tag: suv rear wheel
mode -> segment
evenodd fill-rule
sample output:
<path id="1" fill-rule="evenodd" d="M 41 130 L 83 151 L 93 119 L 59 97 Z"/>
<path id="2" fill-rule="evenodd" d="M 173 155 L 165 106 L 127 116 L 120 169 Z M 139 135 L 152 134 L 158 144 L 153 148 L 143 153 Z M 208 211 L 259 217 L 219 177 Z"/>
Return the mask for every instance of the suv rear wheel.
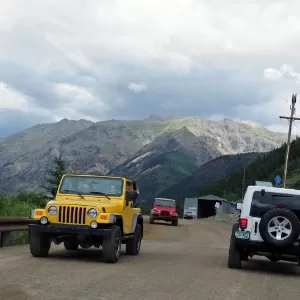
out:
<path id="1" fill-rule="evenodd" d="M 299 236 L 300 230 L 300 226 L 298 217 L 291 211 L 287 209 L 276 208 L 266 212 L 262 217 L 259 226 L 260 235 L 265 242 L 272 246 L 279 247 L 285 247 L 290 245 L 296 241 Z"/>
<path id="2" fill-rule="evenodd" d="M 240 269 L 241 267 L 241 265 L 242 257 L 240 252 L 236 246 L 234 235 L 235 230 L 237 230 L 239 225 L 238 224 L 234 224 L 230 241 L 230 244 L 228 258 L 228 268 Z"/>

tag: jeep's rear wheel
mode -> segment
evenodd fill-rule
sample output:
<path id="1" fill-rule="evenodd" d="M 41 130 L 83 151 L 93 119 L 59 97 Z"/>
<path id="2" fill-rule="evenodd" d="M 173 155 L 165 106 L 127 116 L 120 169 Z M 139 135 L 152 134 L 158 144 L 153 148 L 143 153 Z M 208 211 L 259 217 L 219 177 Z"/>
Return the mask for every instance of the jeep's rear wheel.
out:
<path id="1" fill-rule="evenodd" d="M 75 240 L 77 239 L 67 239 L 65 240 L 64 241 L 64 246 L 66 250 L 71 251 L 75 251 L 77 250 L 79 245 L 77 241 Z"/>
<path id="2" fill-rule="evenodd" d="M 172 222 L 173 227 L 174 226 L 178 226 L 178 219 L 173 219 Z"/>
<path id="3" fill-rule="evenodd" d="M 50 240 L 47 235 L 47 234 L 39 232 L 34 232 L 30 232 L 30 251 L 33 257 L 47 257 L 50 249 L 51 244 Z"/>
<path id="4" fill-rule="evenodd" d="M 149 222 L 151 224 L 153 224 L 155 219 L 154 217 L 150 215 Z"/>
<path id="5" fill-rule="evenodd" d="M 234 236 L 234 232 L 236 228 L 236 224 L 234 224 L 230 241 L 229 253 L 228 258 L 228 268 L 240 269 L 241 267 L 242 256 L 238 248 L 237 248 Z"/>
<path id="6" fill-rule="evenodd" d="M 139 254 L 141 245 L 142 237 L 141 225 L 139 224 L 137 224 L 136 227 L 134 238 L 128 241 L 126 245 L 126 253 L 129 255 L 137 255 Z"/>
<path id="7" fill-rule="evenodd" d="M 105 262 L 110 263 L 116 263 L 119 259 L 121 251 L 122 240 L 120 227 L 114 224 L 111 228 L 111 232 L 110 236 L 106 237 L 104 240 L 102 245 L 103 249 L 103 258 Z"/>

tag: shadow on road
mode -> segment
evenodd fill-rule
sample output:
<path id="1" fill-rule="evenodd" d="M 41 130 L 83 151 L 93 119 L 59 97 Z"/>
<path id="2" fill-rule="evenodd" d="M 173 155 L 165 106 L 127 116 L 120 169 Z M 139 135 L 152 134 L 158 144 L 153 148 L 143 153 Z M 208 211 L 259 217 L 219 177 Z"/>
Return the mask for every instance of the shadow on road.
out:
<path id="1" fill-rule="evenodd" d="M 169 223 L 162 221 L 156 221 L 152 224 L 149 223 L 149 226 L 158 225 L 166 226 L 177 227 L 181 227 L 185 225 L 178 223 L 178 225 L 176 226 L 174 226 L 170 223 Z"/>
<path id="2" fill-rule="evenodd" d="M 103 262 L 102 249 L 92 248 L 90 249 L 79 249 L 76 251 L 71 251 L 59 250 L 54 252 L 50 252 L 49 255 L 49 259 L 62 260 L 66 261 L 67 260 L 81 261 L 86 263 L 87 262 L 95 263 L 96 262 Z M 125 251 L 123 250 L 121 254 L 120 261 L 124 259 L 125 257 L 129 257 L 130 256 L 126 255 Z"/>
<path id="3" fill-rule="evenodd" d="M 247 262 L 243 262 L 243 270 L 249 272 L 263 273 L 266 274 L 266 273 L 271 276 L 274 275 L 296 276 L 300 276 L 300 268 L 296 263 L 282 262 L 273 262 L 266 260 L 250 260 Z"/>

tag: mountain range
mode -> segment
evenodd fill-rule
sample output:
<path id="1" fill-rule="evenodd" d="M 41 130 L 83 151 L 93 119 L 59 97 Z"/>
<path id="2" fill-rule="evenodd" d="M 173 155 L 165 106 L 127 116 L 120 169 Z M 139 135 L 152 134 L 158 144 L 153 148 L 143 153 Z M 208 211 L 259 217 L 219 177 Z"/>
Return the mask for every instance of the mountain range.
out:
<path id="1" fill-rule="evenodd" d="M 76 121 L 65 119 L 55 123 L 40 124 L 8 137 L 0 141 L 0 191 L 9 193 L 16 192 L 26 189 L 40 189 L 45 182 L 45 175 L 52 168 L 54 156 L 61 150 L 68 167 L 68 172 L 124 175 L 136 179 L 142 192 L 142 197 L 152 197 L 167 190 L 178 183 L 198 173 L 206 178 L 210 167 L 205 172 L 201 173 L 206 164 L 211 161 L 215 180 L 233 169 L 232 167 L 224 168 L 224 160 L 229 159 L 228 155 L 233 155 L 230 159 L 230 165 L 236 167 L 250 163 L 256 154 L 250 154 L 242 157 L 235 154 L 254 152 L 266 152 L 278 147 L 285 142 L 286 135 L 281 133 L 274 133 L 254 123 L 226 118 L 218 121 L 196 117 L 173 117 L 153 115 L 142 120 L 111 120 L 96 122 L 81 120 Z M 228 157 L 219 160 L 224 154 Z"/>

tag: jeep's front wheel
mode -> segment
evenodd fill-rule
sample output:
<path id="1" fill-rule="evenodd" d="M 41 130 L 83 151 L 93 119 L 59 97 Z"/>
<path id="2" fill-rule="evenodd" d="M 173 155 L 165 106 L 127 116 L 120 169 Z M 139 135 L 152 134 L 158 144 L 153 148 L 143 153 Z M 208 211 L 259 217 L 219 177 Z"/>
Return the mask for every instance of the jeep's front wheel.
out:
<path id="1" fill-rule="evenodd" d="M 137 224 L 136 227 L 134 238 L 128 241 L 126 245 L 126 253 L 129 255 L 138 255 L 140 251 L 141 244 L 142 238 L 142 232 L 141 225 L 139 224 Z"/>
<path id="2" fill-rule="evenodd" d="M 39 232 L 34 232 L 30 232 L 30 251 L 33 257 L 47 257 L 50 249 L 51 243 L 50 239 L 48 238 L 47 234 Z"/>
<path id="3" fill-rule="evenodd" d="M 238 248 L 237 248 L 234 236 L 235 227 L 236 228 L 239 226 L 235 224 L 234 223 L 230 242 L 228 258 L 228 268 L 240 269 L 241 267 L 242 256 Z"/>
<path id="4" fill-rule="evenodd" d="M 172 219 L 172 225 L 174 226 L 178 226 L 178 219 L 174 219 L 173 221 Z"/>
<path id="5" fill-rule="evenodd" d="M 74 239 L 68 239 L 64 240 L 64 246 L 66 250 L 71 251 L 75 251 L 77 250 L 79 246 L 78 242 Z"/>
<path id="6" fill-rule="evenodd" d="M 149 218 L 149 223 L 152 224 L 154 224 L 154 221 L 155 219 L 151 214 Z"/>
<path id="7" fill-rule="evenodd" d="M 121 251 L 122 238 L 121 233 L 120 227 L 114 224 L 111 228 L 111 232 L 110 236 L 106 237 L 104 240 L 102 245 L 103 249 L 103 258 L 105 262 L 110 263 L 116 263 L 119 259 Z"/>

